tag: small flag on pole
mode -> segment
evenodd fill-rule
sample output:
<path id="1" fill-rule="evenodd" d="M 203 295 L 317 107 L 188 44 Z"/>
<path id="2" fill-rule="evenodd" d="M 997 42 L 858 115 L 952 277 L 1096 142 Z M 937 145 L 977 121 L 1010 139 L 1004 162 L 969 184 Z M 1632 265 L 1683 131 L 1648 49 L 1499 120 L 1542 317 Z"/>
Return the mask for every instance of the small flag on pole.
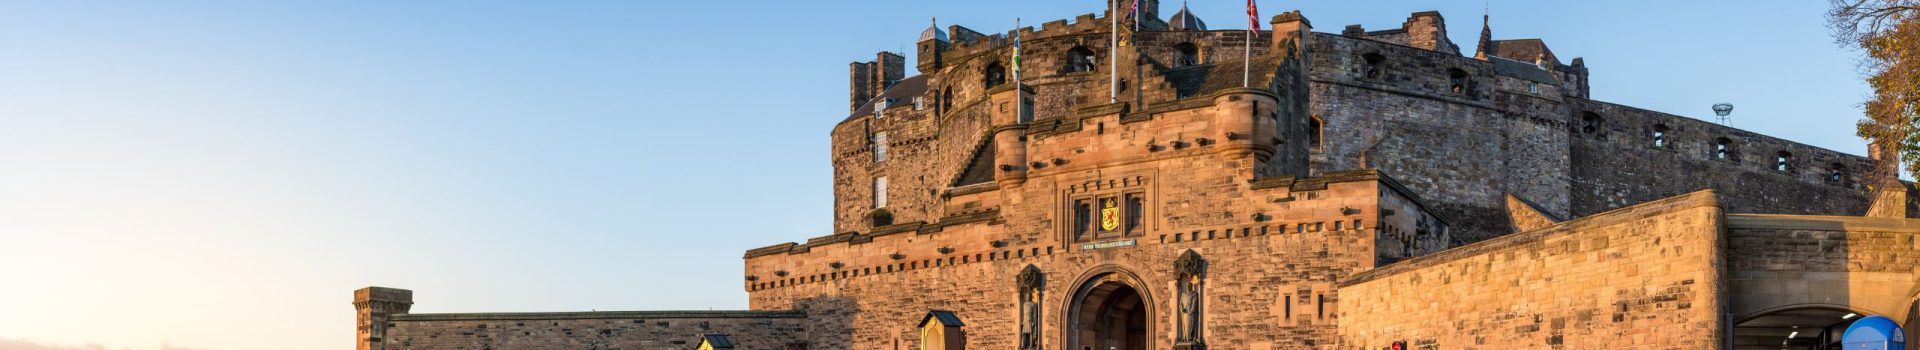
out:
<path id="1" fill-rule="evenodd" d="M 1250 26 L 1251 35 L 1258 37 L 1261 29 L 1259 19 L 1257 7 L 1254 0 L 1248 0 L 1247 6 L 1247 10 Z"/>
<path id="2" fill-rule="evenodd" d="M 1017 81 L 1020 76 L 1021 67 L 1020 60 L 1020 54 L 1021 48 L 1019 30 L 1020 32 L 1019 22 L 1017 18 L 1016 25 L 1013 35 L 1012 54 L 1012 60 L 1014 76 Z"/>
<path id="3" fill-rule="evenodd" d="M 1132 4 L 1131 3 L 1130 9 L 1128 16 L 1129 21 L 1133 24 L 1135 31 L 1139 30 L 1139 26 L 1140 20 L 1138 15 L 1140 11 L 1139 6 L 1139 0 L 1130 0 Z"/>
<path id="4" fill-rule="evenodd" d="M 1243 61 L 1243 87 L 1250 87 L 1250 66 L 1252 61 L 1251 56 L 1251 44 L 1254 38 L 1260 36 L 1260 27 L 1258 17 L 1258 11 L 1254 0 L 1248 0 L 1247 5 L 1247 13 L 1249 17 L 1249 33 L 1246 40 L 1244 40 L 1246 47 L 1242 50 L 1245 57 Z"/>

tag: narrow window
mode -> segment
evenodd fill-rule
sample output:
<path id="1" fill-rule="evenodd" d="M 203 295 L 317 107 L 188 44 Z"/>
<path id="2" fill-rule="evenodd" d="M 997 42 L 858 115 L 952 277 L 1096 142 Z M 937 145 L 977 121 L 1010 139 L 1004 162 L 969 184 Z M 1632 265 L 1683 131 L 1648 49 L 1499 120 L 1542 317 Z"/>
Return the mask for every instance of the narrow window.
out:
<path id="1" fill-rule="evenodd" d="M 1131 235 L 1135 235 L 1140 234 L 1143 230 L 1144 199 L 1141 194 L 1136 193 L 1127 195 L 1126 206 L 1126 224 L 1127 232 Z"/>
<path id="2" fill-rule="evenodd" d="M 983 85 L 988 88 L 996 87 L 1006 82 L 1006 70 L 999 62 L 989 63 L 984 69 L 983 74 Z"/>
<path id="3" fill-rule="evenodd" d="M 1309 119 L 1308 123 L 1307 136 L 1308 146 L 1314 150 L 1319 150 L 1323 149 L 1323 137 L 1324 126 L 1321 118 L 1316 116 Z"/>
<path id="4" fill-rule="evenodd" d="M 1667 146 L 1666 139 L 1666 135 L 1668 132 L 1668 128 L 1663 125 L 1655 125 L 1651 131 L 1652 147 L 1657 148 L 1664 148 Z"/>
<path id="5" fill-rule="evenodd" d="M 913 99 L 913 109 L 917 111 L 923 110 L 927 107 L 922 96 L 915 96 Z"/>
<path id="6" fill-rule="evenodd" d="M 1091 227 L 1091 205 L 1088 200 L 1077 200 L 1074 205 L 1074 221 L 1073 230 L 1075 239 L 1077 240 L 1085 238 L 1087 232 Z"/>
<path id="7" fill-rule="evenodd" d="M 873 184 L 874 208 L 885 208 L 887 204 L 887 177 L 882 176 L 874 179 Z"/>
<path id="8" fill-rule="evenodd" d="M 1581 119 L 1581 132 L 1585 134 L 1595 134 L 1600 128 L 1601 119 L 1598 114 L 1591 112 L 1583 112 Z"/>
<path id="9" fill-rule="evenodd" d="M 948 87 L 942 92 L 939 103 L 939 112 L 944 113 L 951 110 L 954 98 L 953 95 L 952 88 Z"/>
<path id="10" fill-rule="evenodd" d="M 1189 43 L 1180 43 L 1175 46 L 1174 59 L 1174 67 L 1183 67 L 1192 66 L 1200 64 L 1199 51 L 1196 45 Z"/>
<path id="11" fill-rule="evenodd" d="M 1324 319 L 1326 306 L 1326 302 L 1324 294 L 1316 294 L 1317 302 L 1317 319 Z"/>
<path id="12" fill-rule="evenodd" d="M 1371 80 L 1378 80 L 1384 77 L 1384 56 L 1377 53 L 1368 53 L 1362 56 L 1365 63 L 1363 74 L 1363 78 Z"/>
<path id="13" fill-rule="evenodd" d="M 1291 309 L 1292 309 L 1292 295 L 1286 295 L 1284 301 L 1285 306 L 1284 309 L 1284 318 L 1290 320 L 1292 315 Z"/>
<path id="14" fill-rule="evenodd" d="M 1791 166 L 1790 162 L 1792 157 L 1792 153 L 1785 151 L 1780 151 L 1777 155 L 1774 170 L 1782 172 L 1787 172 L 1791 170 Z"/>
<path id="15" fill-rule="evenodd" d="M 1456 68 L 1452 68 L 1447 71 L 1450 79 L 1450 85 L 1449 89 L 1452 93 L 1460 95 L 1467 95 L 1470 88 L 1470 81 L 1466 71 Z"/>
<path id="16" fill-rule="evenodd" d="M 1539 94 L 1539 90 L 1538 83 L 1536 82 L 1528 82 L 1526 86 L 1529 93 Z"/>
<path id="17" fill-rule="evenodd" d="M 1712 156 L 1716 159 L 1730 159 L 1731 155 L 1731 140 L 1724 137 L 1716 138 Z"/>
<path id="18" fill-rule="evenodd" d="M 1030 98 L 1022 98 L 1017 117 L 1019 123 L 1028 123 L 1032 121 L 1034 116 L 1034 101 Z"/>
<path id="19" fill-rule="evenodd" d="M 1843 164 L 1837 163 L 1830 164 L 1830 169 L 1827 181 L 1831 184 L 1835 184 L 1837 185 L 1846 183 L 1847 177 L 1847 170 Z"/>
<path id="20" fill-rule="evenodd" d="M 877 162 L 886 160 L 887 146 L 887 132 L 883 131 L 874 133 L 871 140 L 872 144 L 873 161 Z"/>
<path id="21" fill-rule="evenodd" d="M 884 117 L 884 111 L 890 106 L 893 101 L 893 98 L 881 98 L 876 103 L 873 110 L 874 115 L 873 117 L 877 119 Z"/>
<path id="22" fill-rule="evenodd" d="M 1065 72 L 1089 72 L 1093 71 L 1096 64 L 1096 59 L 1093 51 L 1083 46 L 1076 46 L 1068 51 L 1067 56 L 1067 64 L 1065 68 Z"/>

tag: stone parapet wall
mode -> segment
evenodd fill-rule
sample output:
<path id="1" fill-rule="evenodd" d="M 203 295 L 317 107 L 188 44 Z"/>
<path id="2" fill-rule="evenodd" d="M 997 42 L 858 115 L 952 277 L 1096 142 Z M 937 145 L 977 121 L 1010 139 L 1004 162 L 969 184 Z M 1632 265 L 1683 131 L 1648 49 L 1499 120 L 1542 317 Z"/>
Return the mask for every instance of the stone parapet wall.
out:
<path id="1" fill-rule="evenodd" d="M 632 312 L 496 313 L 444 314 L 418 314 L 396 315 L 391 318 L 386 350 L 492 349 L 499 350 L 572 349 L 691 349 L 702 334 L 729 334 L 738 350 L 784 350 L 808 347 L 811 326 L 806 313 L 795 311 L 640 311 Z"/>
<path id="2" fill-rule="evenodd" d="M 1357 348 L 1381 348 L 1399 340 L 1414 349 L 1455 349 L 1596 348 L 1619 349 L 1718 349 L 1723 338 L 1721 249 L 1722 214 L 1710 190 L 1656 201 L 1486 241 L 1372 270 L 1342 282 L 1340 344 Z"/>

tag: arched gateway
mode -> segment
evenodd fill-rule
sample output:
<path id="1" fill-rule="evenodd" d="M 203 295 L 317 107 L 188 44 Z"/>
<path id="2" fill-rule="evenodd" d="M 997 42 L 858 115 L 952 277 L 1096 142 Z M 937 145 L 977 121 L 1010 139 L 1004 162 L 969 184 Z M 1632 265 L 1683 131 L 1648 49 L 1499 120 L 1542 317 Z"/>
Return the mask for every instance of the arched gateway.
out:
<path id="1" fill-rule="evenodd" d="M 1078 280 L 1068 300 L 1066 311 L 1062 313 L 1065 323 L 1063 338 L 1064 349 L 1083 350 L 1146 350 L 1156 348 L 1150 344 L 1155 340 L 1154 307 L 1153 299 L 1145 284 L 1135 274 L 1115 266 L 1104 266 L 1091 271 Z"/>

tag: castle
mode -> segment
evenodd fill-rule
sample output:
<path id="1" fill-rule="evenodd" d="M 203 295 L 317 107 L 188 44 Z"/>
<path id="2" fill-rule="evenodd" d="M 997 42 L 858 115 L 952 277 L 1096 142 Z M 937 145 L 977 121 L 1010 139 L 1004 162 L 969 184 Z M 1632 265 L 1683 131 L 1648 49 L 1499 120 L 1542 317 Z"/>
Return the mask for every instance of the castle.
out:
<path id="1" fill-rule="evenodd" d="M 891 51 L 849 66 L 849 113 L 832 131 L 835 233 L 746 251 L 743 282 L 752 310 L 537 313 L 410 314 L 411 291 L 376 287 L 355 291 L 359 349 L 1209 349 L 1476 349 L 1551 348 L 1828 349 L 1839 330 L 1860 315 L 1882 315 L 1914 325 L 1920 298 L 1920 222 L 1910 218 L 1909 186 L 1891 177 L 1891 161 L 1854 156 L 1698 120 L 1591 99 L 1583 59 L 1564 61 L 1540 39 L 1495 40 L 1485 17 L 1473 52 L 1448 39 L 1446 20 L 1437 12 L 1413 13 L 1399 29 L 1317 32 L 1299 11 L 1271 16 L 1269 31 L 1213 30 L 1185 7 L 1163 18 L 1157 0 L 1120 0 L 1119 8 L 1139 7 L 1139 24 L 1089 14 L 992 35 L 955 25 L 923 31 L 912 59 L 921 75 L 905 76 L 907 57 Z M 1011 65 L 1015 37 L 1021 43 L 1018 74 Z"/>

